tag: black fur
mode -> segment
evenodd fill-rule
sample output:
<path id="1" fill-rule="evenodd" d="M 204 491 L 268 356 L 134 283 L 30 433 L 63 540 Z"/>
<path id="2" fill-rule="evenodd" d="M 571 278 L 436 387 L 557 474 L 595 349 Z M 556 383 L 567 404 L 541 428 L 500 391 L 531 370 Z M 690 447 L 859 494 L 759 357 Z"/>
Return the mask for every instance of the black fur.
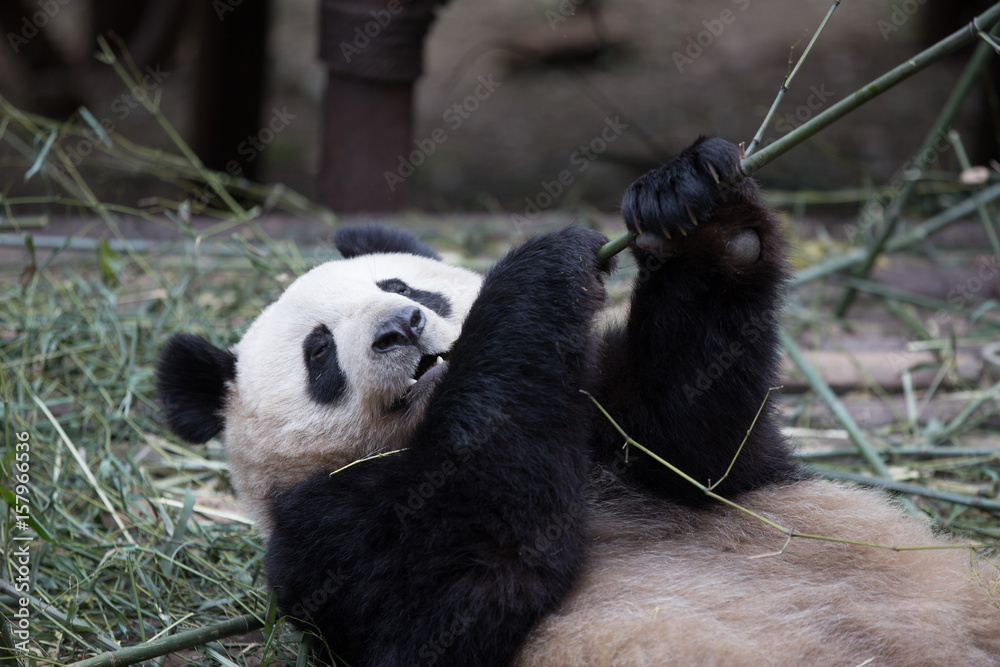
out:
<path id="1" fill-rule="evenodd" d="M 632 248 L 640 269 L 627 326 L 609 333 L 601 365 L 602 381 L 594 393 L 630 436 L 704 484 L 718 482 L 727 470 L 767 394 L 778 383 L 778 318 L 786 272 L 784 241 L 777 222 L 761 201 L 755 183 L 738 177 L 739 148 L 718 138 L 703 138 L 668 163 L 636 180 L 623 197 L 623 215 L 629 229 L 654 236 L 654 243 Z M 716 490 L 723 494 L 734 494 L 798 475 L 787 445 L 780 434 L 771 399 L 756 422 L 728 477 Z M 708 499 L 699 489 L 666 471 L 661 464 L 637 452 L 626 465 L 621 459 L 621 437 L 602 424 L 594 443 L 597 460 L 622 470 L 625 478 L 663 496 L 694 503 Z M 726 244 L 743 230 L 753 230 L 760 242 L 759 258 L 749 264 L 738 252 L 735 258 Z"/>
<path id="2" fill-rule="evenodd" d="M 334 243 L 345 259 L 365 254 L 388 253 L 408 253 L 433 259 L 440 260 L 439 255 L 429 246 L 420 242 L 414 234 L 405 230 L 390 229 L 376 225 L 363 225 L 357 226 L 342 227 L 335 232 Z"/>
<path id="3" fill-rule="evenodd" d="M 224 407 L 226 384 L 235 378 L 236 357 L 232 352 L 218 348 L 201 337 L 188 334 L 176 334 L 170 338 L 161 355 L 157 369 L 157 391 L 162 410 L 172 431 L 190 442 L 204 443 L 223 429 L 224 421 L 221 412 Z"/>
<path id="4" fill-rule="evenodd" d="M 585 447 L 593 408 L 579 389 L 586 384 L 596 355 L 590 323 L 605 294 L 595 256 L 605 238 L 588 230 L 570 228 L 531 240 L 511 252 L 488 273 L 425 418 L 406 451 L 352 466 L 332 476 L 324 474 L 287 492 L 275 502 L 266 569 L 283 611 L 315 623 L 338 656 L 356 667 L 422 664 L 504 666 L 540 616 L 551 610 L 566 593 L 582 563 L 586 543 L 584 493 L 589 465 Z"/>
<path id="5" fill-rule="evenodd" d="M 443 317 L 450 317 L 452 310 L 451 303 L 443 294 L 412 288 L 403 281 L 394 278 L 381 280 L 376 283 L 379 288 L 386 292 L 398 293 L 433 310 Z"/>
<path id="6" fill-rule="evenodd" d="M 338 362 L 337 348 L 333 334 L 324 324 L 318 324 L 303 341 L 303 355 L 308 377 L 308 388 L 313 399 L 320 403 L 327 404 L 332 403 L 342 396 L 346 388 L 346 379 Z"/>

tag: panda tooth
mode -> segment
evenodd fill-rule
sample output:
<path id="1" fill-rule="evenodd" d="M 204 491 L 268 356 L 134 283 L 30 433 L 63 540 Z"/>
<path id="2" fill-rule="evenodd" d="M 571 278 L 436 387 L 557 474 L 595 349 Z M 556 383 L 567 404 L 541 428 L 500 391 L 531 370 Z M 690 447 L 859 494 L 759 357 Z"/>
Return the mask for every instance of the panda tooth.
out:
<path id="1" fill-rule="evenodd" d="M 437 356 L 437 357 L 434 364 L 435 366 L 440 364 L 444 361 L 442 357 L 441 356 Z"/>

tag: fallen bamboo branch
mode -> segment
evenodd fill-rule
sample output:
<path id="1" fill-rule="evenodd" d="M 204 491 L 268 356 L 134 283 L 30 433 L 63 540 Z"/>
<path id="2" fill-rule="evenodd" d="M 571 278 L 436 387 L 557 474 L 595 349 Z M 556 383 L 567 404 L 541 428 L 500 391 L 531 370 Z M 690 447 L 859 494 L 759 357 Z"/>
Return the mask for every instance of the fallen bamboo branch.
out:
<path id="1" fill-rule="evenodd" d="M 934 63 L 941 60 L 980 37 L 980 26 L 994 26 L 1000 18 L 1000 3 L 996 3 L 978 16 L 968 25 L 884 74 L 784 136 L 741 161 L 740 172 L 742 176 L 750 176 L 767 164 L 813 136 L 844 116 Z M 635 237 L 629 232 L 625 232 L 607 243 L 598 251 L 598 260 L 603 263 L 626 248 Z"/>
<path id="2" fill-rule="evenodd" d="M 1000 198 L 1000 182 L 977 193 L 965 200 L 925 221 L 906 234 L 889 240 L 885 246 L 885 251 L 895 251 L 919 244 L 932 234 L 959 219 L 975 212 L 980 204 L 988 203 Z M 859 248 L 854 251 L 842 254 L 822 263 L 811 266 L 796 273 L 790 281 L 790 286 L 795 287 L 865 262 L 868 252 L 866 248 Z"/>
<path id="3" fill-rule="evenodd" d="M 211 625 L 152 640 L 145 643 L 111 652 L 106 652 L 72 664 L 70 667 L 120 667 L 163 656 L 223 638 L 247 633 L 264 627 L 263 619 L 253 614 L 248 614 Z"/>
<path id="4" fill-rule="evenodd" d="M 833 415 L 846 431 L 849 438 L 874 472 L 881 478 L 892 481 L 891 473 L 879 453 L 869 441 L 857 423 L 823 378 L 819 375 L 791 337 L 782 329 L 780 335 L 782 343 L 788 356 L 803 375 L 813 390 L 827 405 Z M 919 509 L 907 498 L 900 501 L 908 511 L 916 515 L 921 515 Z"/>
<path id="5" fill-rule="evenodd" d="M 939 113 L 938 117 L 917 152 L 911 166 L 916 168 L 917 174 L 906 180 L 886 212 L 882 227 L 874 241 L 866 250 L 866 255 L 863 263 L 854 273 L 855 277 L 862 278 L 867 277 L 886 244 L 893 235 L 904 208 L 913 194 L 920 177 L 927 167 L 924 156 L 930 154 L 941 136 L 946 132 L 961 108 L 963 102 L 988 61 L 993 56 L 991 46 L 984 42 L 977 46 L 960 78 Z M 848 288 L 835 310 L 836 317 L 844 317 L 856 294 L 856 290 Z"/>
<path id="6" fill-rule="evenodd" d="M 991 512 L 1000 512 L 1000 501 L 986 498 L 931 489 L 921 485 L 900 482 L 889 479 L 881 479 L 847 472 L 822 469 L 814 469 L 816 473 L 824 478 L 842 481 L 847 481 L 868 486 L 881 488 L 891 491 L 924 497 L 972 507 Z"/>

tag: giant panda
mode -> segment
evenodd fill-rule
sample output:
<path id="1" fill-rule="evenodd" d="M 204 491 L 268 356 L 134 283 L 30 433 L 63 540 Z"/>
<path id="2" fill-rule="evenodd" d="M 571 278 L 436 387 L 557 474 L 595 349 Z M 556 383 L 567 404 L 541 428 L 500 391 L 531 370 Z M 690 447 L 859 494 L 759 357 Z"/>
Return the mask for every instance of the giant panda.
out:
<path id="1" fill-rule="evenodd" d="M 412 234 L 375 227 L 343 228 L 334 239 L 344 257 L 303 274 L 254 321 L 238 344 L 224 351 L 197 337 L 178 334 L 167 343 L 157 369 L 160 396 L 169 425 L 180 436 L 199 443 L 223 431 L 235 490 L 267 541 L 267 574 L 281 610 L 321 637 L 331 656 L 355 667 L 430 665 L 606 666 L 615 665 L 1000 665 L 999 577 L 996 566 L 961 549 L 899 551 L 855 544 L 953 546 L 878 493 L 812 480 L 794 464 L 767 395 L 777 381 L 777 317 L 787 273 L 783 238 L 751 179 L 738 179 L 739 150 L 724 140 L 705 137 L 628 188 L 621 206 L 639 269 L 625 323 L 598 326 L 608 267 L 595 260 L 604 237 L 576 226 L 531 238 L 499 260 L 484 277 L 444 263 Z M 625 442 L 623 432 L 700 483 L 783 527 L 846 541 L 795 540 L 743 511 L 710 499 L 697 487 Z M 713 363 L 720 370 L 710 382 L 696 382 Z"/>

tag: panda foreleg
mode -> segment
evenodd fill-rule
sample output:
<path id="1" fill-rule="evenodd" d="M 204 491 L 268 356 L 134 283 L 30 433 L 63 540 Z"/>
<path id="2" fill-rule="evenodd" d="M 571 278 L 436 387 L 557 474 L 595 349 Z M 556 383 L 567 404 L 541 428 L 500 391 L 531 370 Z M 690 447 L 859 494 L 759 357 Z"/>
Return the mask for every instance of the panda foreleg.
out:
<path id="1" fill-rule="evenodd" d="M 488 273 L 449 360 L 448 368 L 407 451 L 362 463 L 298 486 L 277 501 L 267 570 L 283 611 L 311 619 L 337 654 L 357 667 L 422 664 L 505 666 L 537 620 L 563 599 L 584 560 L 586 518 L 585 491 L 589 462 L 585 446 L 592 410 L 580 390 L 593 365 L 595 342 L 590 334 L 593 316 L 602 303 L 604 291 L 595 257 L 604 237 L 582 229 L 572 228 L 531 240 L 510 252 Z"/>
<path id="2" fill-rule="evenodd" d="M 669 162 L 639 178 L 626 192 L 622 207 L 627 227 L 639 234 L 632 250 L 639 267 L 627 325 L 608 333 L 598 397 L 632 437 L 707 486 L 721 480 L 778 375 L 778 314 L 786 271 L 783 239 L 775 219 L 760 199 L 756 185 L 749 179 L 738 179 L 739 148 L 718 138 L 702 138 Z M 770 408 L 765 406 L 725 482 L 718 488 L 721 493 L 749 490 L 789 475 L 794 469 Z M 624 476 L 664 496 L 695 502 L 705 497 L 700 490 L 672 474 L 655 461 L 636 452 L 625 465 L 620 458 L 620 437 L 605 427 L 596 438 L 599 458 L 624 470 Z"/>

